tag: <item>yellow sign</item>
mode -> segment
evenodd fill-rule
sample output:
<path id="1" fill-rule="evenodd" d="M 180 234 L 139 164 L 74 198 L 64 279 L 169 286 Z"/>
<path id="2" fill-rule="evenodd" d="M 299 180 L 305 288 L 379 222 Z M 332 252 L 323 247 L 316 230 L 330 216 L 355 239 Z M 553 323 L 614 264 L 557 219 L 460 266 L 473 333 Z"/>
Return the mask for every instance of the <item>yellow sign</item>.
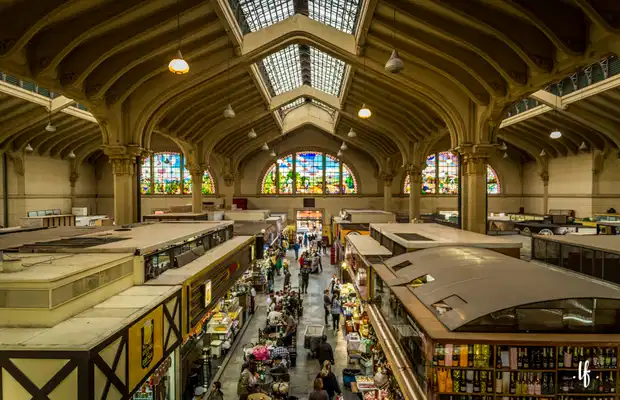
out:
<path id="1" fill-rule="evenodd" d="M 205 300 L 204 304 L 205 308 L 211 303 L 212 297 L 212 288 L 211 281 L 209 280 L 205 283 L 204 287 L 205 293 Z"/>
<path id="2" fill-rule="evenodd" d="M 139 383 L 163 357 L 163 306 L 161 305 L 129 328 L 128 340 L 129 350 L 129 390 L 133 390 Z"/>

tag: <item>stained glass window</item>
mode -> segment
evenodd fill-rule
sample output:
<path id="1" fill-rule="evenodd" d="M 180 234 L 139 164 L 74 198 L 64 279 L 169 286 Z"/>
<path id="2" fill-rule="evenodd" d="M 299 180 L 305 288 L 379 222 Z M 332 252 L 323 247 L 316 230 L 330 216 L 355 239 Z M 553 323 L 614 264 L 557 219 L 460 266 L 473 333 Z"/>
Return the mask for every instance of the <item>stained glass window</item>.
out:
<path id="1" fill-rule="evenodd" d="M 209 171 L 208 170 L 204 172 L 202 179 L 201 191 L 203 195 L 215 194 L 215 187 L 214 182 Z M 184 173 L 183 178 L 184 176 L 183 193 L 186 194 L 192 194 L 192 183 L 190 171 L 184 168 Z"/>
<path id="2" fill-rule="evenodd" d="M 438 155 L 439 166 L 438 164 L 438 193 L 443 194 L 458 194 L 458 157 L 451 152 L 441 152 Z"/>
<path id="3" fill-rule="evenodd" d="M 337 157 L 319 152 L 306 151 L 308 152 L 299 152 L 294 155 L 288 155 L 270 166 L 260 182 L 261 186 L 260 190 L 262 194 L 353 194 L 358 193 L 357 180 L 349 166 L 339 161 Z M 293 168 L 297 177 L 293 181 Z"/>
<path id="4" fill-rule="evenodd" d="M 153 194 L 181 194 L 181 156 L 177 153 L 164 152 L 154 154 L 154 161 L 153 165 L 154 171 L 154 187 Z"/>
<path id="5" fill-rule="evenodd" d="M 435 193 L 436 183 L 436 160 L 437 156 L 434 154 L 427 158 L 426 166 L 422 172 L 422 184 L 421 193 L 426 194 Z"/>
<path id="6" fill-rule="evenodd" d="M 499 180 L 497 174 L 493 168 L 491 166 L 487 165 L 487 193 L 492 194 L 499 194 L 501 191 Z"/>
<path id="7" fill-rule="evenodd" d="M 272 164 L 268 170 L 263 178 L 262 182 L 261 191 L 264 194 L 276 194 L 276 164 Z"/>
<path id="8" fill-rule="evenodd" d="M 293 158 L 291 154 L 281 159 L 278 160 L 279 176 L 279 194 L 293 194 Z"/>
<path id="9" fill-rule="evenodd" d="M 357 183 L 354 175 L 349 167 L 344 163 L 342 163 L 342 194 L 353 194 L 357 193 Z"/>
<path id="10" fill-rule="evenodd" d="M 437 194 L 437 188 L 435 182 L 439 183 L 438 189 L 440 194 L 458 194 L 458 157 L 450 152 L 442 152 L 428 157 L 426 167 L 422 173 L 421 194 Z M 491 166 L 487 165 L 487 192 L 490 194 L 497 194 L 501 193 L 501 188 L 497 174 Z M 407 174 L 404 182 L 403 193 L 409 194 L 411 190 L 410 179 Z M 435 160 L 439 160 L 438 164 Z"/>
<path id="11" fill-rule="evenodd" d="M 151 194 L 152 175 L 151 162 L 151 157 L 143 157 L 141 165 L 141 170 L 140 189 L 142 194 Z"/>
<path id="12" fill-rule="evenodd" d="M 325 187 L 325 194 L 339 194 L 340 174 L 340 162 L 334 157 L 330 155 L 326 154 L 325 157 L 325 178 L 326 182 Z"/>
<path id="13" fill-rule="evenodd" d="M 323 154 L 314 152 L 301 152 L 296 154 L 296 183 L 297 193 L 312 194 L 323 194 Z"/>

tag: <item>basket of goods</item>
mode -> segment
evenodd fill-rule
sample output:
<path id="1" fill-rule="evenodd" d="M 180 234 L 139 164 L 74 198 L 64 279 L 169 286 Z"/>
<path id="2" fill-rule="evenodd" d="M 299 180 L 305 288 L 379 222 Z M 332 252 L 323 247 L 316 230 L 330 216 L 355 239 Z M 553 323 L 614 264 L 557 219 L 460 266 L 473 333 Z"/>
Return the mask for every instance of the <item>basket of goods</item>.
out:
<path id="1" fill-rule="evenodd" d="M 275 395 L 283 395 L 288 394 L 289 390 L 289 383 L 285 382 L 276 382 L 272 384 L 272 393 Z"/>

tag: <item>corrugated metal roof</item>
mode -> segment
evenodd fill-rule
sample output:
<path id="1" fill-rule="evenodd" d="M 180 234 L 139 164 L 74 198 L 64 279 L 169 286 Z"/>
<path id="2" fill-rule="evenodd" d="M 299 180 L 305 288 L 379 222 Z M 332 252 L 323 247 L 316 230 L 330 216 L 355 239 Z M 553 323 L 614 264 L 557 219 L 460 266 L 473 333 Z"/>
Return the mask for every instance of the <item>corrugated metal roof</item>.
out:
<path id="1" fill-rule="evenodd" d="M 437 317 L 449 330 L 454 330 L 476 319 L 491 313 L 514 307 L 545 301 L 581 298 L 599 298 L 620 299 L 620 289 L 614 285 L 555 267 L 527 262 L 486 249 L 465 247 L 441 247 L 421 250 L 397 256 L 383 262 L 390 268 L 408 260 L 412 265 L 404 268 L 395 273 L 398 278 L 388 283 L 392 286 L 407 285 L 416 278 L 431 275 L 434 280 L 417 287 L 408 287 L 429 309 L 434 310 L 433 305 L 452 296 L 457 296 L 465 302 L 449 304 L 453 309 Z"/>

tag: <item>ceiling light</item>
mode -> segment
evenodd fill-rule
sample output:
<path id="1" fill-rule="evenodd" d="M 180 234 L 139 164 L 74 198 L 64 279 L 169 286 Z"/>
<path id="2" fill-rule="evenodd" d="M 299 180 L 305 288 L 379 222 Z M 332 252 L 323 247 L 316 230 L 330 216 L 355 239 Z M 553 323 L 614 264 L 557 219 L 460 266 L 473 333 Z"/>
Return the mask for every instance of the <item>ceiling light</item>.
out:
<path id="1" fill-rule="evenodd" d="M 46 131 L 49 132 L 54 132 L 56 131 L 56 127 L 50 121 L 45 128 Z"/>
<path id="2" fill-rule="evenodd" d="M 168 66 L 170 71 L 175 74 L 187 74 L 189 71 L 189 67 L 188 63 L 184 60 L 180 50 L 178 50 L 175 58 L 171 60 Z"/>
<path id="3" fill-rule="evenodd" d="M 541 153 L 540 151 L 540 156 L 542 157 L 546 156 L 546 152 L 545 149 L 542 149 Z"/>
<path id="4" fill-rule="evenodd" d="M 339 150 L 337 154 L 338 157 L 341 157 L 343 154 L 343 152 Z"/>
<path id="5" fill-rule="evenodd" d="M 267 143 L 264 143 L 262 147 L 261 146 L 262 150 L 267 151 L 269 150 L 269 145 L 268 147 Z"/>
<path id="6" fill-rule="evenodd" d="M 357 135 L 355 131 L 351 128 L 347 135 L 350 138 L 355 138 Z"/>
<path id="7" fill-rule="evenodd" d="M 358 117 L 364 119 L 370 118 L 372 114 L 369 108 L 368 108 L 364 103 L 362 107 L 358 112 Z"/>
<path id="8" fill-rule="evenodd" d="M 345 142 L 344 141 L 340 147 L 340 150 L 344 150 L 343 151 L 348 149 L 348 148 Z"/>
<path id="9" fill-rule="evenodd" d="M 276 157 L 276 153 L 273 149 L 270 154 L 271 157 Z"/>
<path id="10" fill-rule="evenodd" d="M 73 153 L 73 149 L 67 156 L 68 158 L 72 159 L 76 158 L 76 156 L 74 152 Z"/>
<path id="11" fill-rule="evenodd" d="M 247 135 L 249 139 L 254 139 L 258 136 L 257 135 L 254 129 L 251 129 L 248 134 L 249 135 Z"/>
<path id="12" fill-rule="evenodd" d="M 230 119 L 235 118 L 236 115 L 231 105 L 232 104 L 228 104 L 223 113 L 223 114 L 226 119 Z"/>
<path id="13" fill-rule="evenodd" d="M 24 150 L 29 153 L 34 151 L 34 150 L 30 143 L 28 143 L 25 148 Z"/>
<path id="14" fill-rule="evenodd" d="M 397 50 L 393 50 L 393 51 L 389 59 L 386 63 L 385 66 L 385 70 L 391 73 L 397 73 L 401 72 L 404 68 L 404 64 L 403 60 L 399 57 Z"/>
<path id="15" fill-rule="evenodd" d="M 555 139 L 559 139 L 562 135 L 562 134 L 557 128 L 550 133 L 550 138 Z"/>
<path id="16" fill-rule="evenodd" d="M 579 150 L 583 151 L 587 150 L 587 146 L 585 142 L 586 141 L 582 142 L 580 146 L 579 145 Z"/>
<path id="17" fill-rule="evenodd" d="M 505 151 L 503 157 L 504 159 L 508 158 L 508 153 L 506 152 Z"/>
<path id="18" fill-rule="evenodd" d="M 502 142 L 502 143 L 499 148 L 501 151 L 505 151 L 507 150 L 507 146 L 505 142 Z"/>

